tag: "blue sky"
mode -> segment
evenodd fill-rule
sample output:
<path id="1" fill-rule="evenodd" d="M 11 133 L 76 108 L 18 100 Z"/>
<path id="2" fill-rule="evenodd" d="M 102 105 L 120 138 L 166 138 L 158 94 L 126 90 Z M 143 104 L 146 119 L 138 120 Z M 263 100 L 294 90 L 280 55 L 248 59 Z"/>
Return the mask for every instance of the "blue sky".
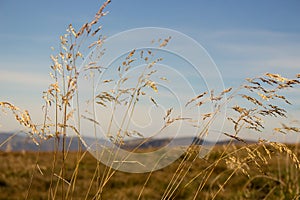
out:
<path id="1" fill-rule="evenodd" d="M 238 85 L 244 78 L 259 75 L 265 72 L 279 73 L 289 76 L 300 72 L 300 1 L 294 0 L 287 1 L 271 0 L 262 1 L 258 0 L 248 1 L 231 0 L 227 1 L 209 1 L 193 0 L 189 1 L 159 0 L 146 1 L 142 0 L 113 0 L 107 9 L 111 13 L 103 19 L 103 34 L 109 36 L 132 28 L 147 27 L 151 26 L 169 28 L 182 32 L 199 42 L 208 52 L 218 67 L 224 80 L 226 86 Z M 20 1 L 0 0 L 0 7 L 0 101 L 10 101 L 15 104 L 33 111 L 33 118 L 39 119 L 42 91 L 47 87 L 50 62 L 51 46 L 57 47 L 59 40 L 59 36 L 65 33 L 66 28 L 70 22 L 78 28 L 85 22 L 92 18 L 102 2 L 98 0 L 88 0 L 40 1 L 32 0 Z M 292 93 L 298 112 L 294 115 L 299 116 L 299 103 L 300 94 Z M 16 125 L 10 122 L 2 129 L 7 130 L 12 129 Z"/>

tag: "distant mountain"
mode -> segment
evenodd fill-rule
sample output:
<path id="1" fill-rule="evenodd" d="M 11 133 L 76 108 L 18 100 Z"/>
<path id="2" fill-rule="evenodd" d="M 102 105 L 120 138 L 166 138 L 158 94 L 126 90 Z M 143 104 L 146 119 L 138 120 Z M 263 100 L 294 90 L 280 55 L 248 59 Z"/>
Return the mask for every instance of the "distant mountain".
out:
<path id="1" fill-rule="evenodd" d="M 54 151 L 55 147 L 55 140 L 52 138 L 48 140 L 44 141 L 38 141 L 40 145 L 36 145 L 30 137 L 23 133 L 18 134 L 14 135 L 10 133 L 0 133 L 0 151 Z M 70 151 L 74 151 L 78 150 L 78 145 L 80 144 L 83 148 L 83 144 L 79 143 L 77 138 L 73 138 L 66 137 L 66 141 L 67 147 Z M 61 151 L 62 147 L 61 142 L 60 143 L 59 148 Z"/>
<path id="2" fill-rule="evenodd" d="M 169 147 L 182 146 L 188 146 L 192 144 L 199 145 L 203 144 L 203 140 L 198 138 L 190 137 L 183 137 L 179 138 L 172 139 L 172 138 L 152 139 L 146 139 L 148 140 L 142 139 L 138 139 L 125 141 L 125 144 L 121 147 L 124 149 L 134 149 L 138 147 L 139 149 L 156 148 L 157 148 L 169 145 Z"/>
<path id="3" fill-rule="evenodd" d="M 129 150 L 139 148 L 137 149 L 160 148 L 169 145 L 169 147 L 184 146 L 188 146 L 191 144 L 208 146 L 215 145 L 223 145 L 228 144 L 229 140 L 218 141 L 216 144 L 212 142 L 206 141 L 196 137 L 183 137 L 172 139 L 173 138 L 149 139 L 142 139 L 126 140 L 120 148 Z M 26 135 L 21 133 L 16 135 L 9 133 L 0 133 L 0 151 L 54 151 L 55 147 L 55 142 L 54 138 L 44 141 L 39 141 L 40 145 L 38 146 L 33 142 L 31 138 Z M 67 148 L 71 151 L 77 151 L 79 144 L 83 150 L 87 148 L 76 138 L 66 137 L 65 143 Z M 84 138 L 85 142 L 89 145 L 97 143 L 98 144 L 107 146 L 111 146 L 112 144 L 100 139 L 97 141 L 93 138 L 86 137 L 88 138 Z M 62 150 L 62 143 L 61 138 L 59 144 L 59 149 Z M 234 144 L 242 144 L 241 142 L 237 141 L 233 141 Z M 252 143 L 255 141 L 245 141 L 248 143 Z"/>

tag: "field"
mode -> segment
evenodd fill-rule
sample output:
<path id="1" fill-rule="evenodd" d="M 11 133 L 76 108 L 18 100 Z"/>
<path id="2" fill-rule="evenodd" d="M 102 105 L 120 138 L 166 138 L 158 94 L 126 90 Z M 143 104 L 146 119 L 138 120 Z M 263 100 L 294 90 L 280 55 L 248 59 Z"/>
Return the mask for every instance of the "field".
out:
<path id="1" fill-rule="evenodd" d="M 289 145 L 275 141 L 280 141 L 277 135 L 294 136 L 300 133 L 297 97 L 300 81 L 300 72 L 288 78 L 279 74 L 267 72 L 252 78 L 245 78 L 243 83 L 226 88 L 223 81 L 221 89 L 208 86 L 206 79 L 219 73 L 212 72 L 205 77 L 200 69 L 194 71 L 198 66 L 192 66 L 189 71 L 186 63 L 194 63 L 192 50 L 190 61 L 186 56 L 167 47 L 172 45 L 195 46 L 194 42 L 190 45 L 178 40 L 175 33 L 149 38 L 141 46 L 127 48 L 113 61 L 107 66 L 105 54 L 115 52 L 106 50 L 106 45 L 110 43 L 102 33 L 101 19 L 107 15 L 106 8 L 111 1 L 106 0 L 100 7 L 94 17 L 78 27 L 69 24 L 65 34 L 60 36 L 58 48 L 52 48 L 50 72 L 51 81 L 42 94 L 43 101 L 41 118 L 38 122 L 31 115 L 33 111 L 19 107 L 12 102 L 0 100 L 0 119 L 12 118 L 23 128 L 0 141 L 0 199 L 6 200 L 13 199 L 95 199 L 99 200 L 114 199 L 163 200 L 180 199 L 300 199 L 299 161 L 300 151 L 297 145 Z M 131 169 L 133 163 L 153 169 L 165 159 L 171 160 L 175 151 L 169 154 L 168 148 L 173 148 L 177 151 L 182 146 L 190 146 L 181 157 L 167 167 L 149 173 L 145 168 L 137 173 L 124 173 L 115 168 L 115 164 L 128 162 Z M 143 156 L 170 141 L 162 140 L 151 141 L 152 137 L 177 137 L 179 133 L 183 133 L 182 137 L 194 133 L 193 140 L 187 145 L 175 141 L 160 154 Z M 217 143 L 211 152 L 203 157 L 199 156 L 201 145 L 208 140 L 206 136 L 217 132 L 225 143 Z M 139 159 L 122 157 L 120 148 L 110 149 L 114 146 L 145 153 Z M 102 148 L 97 161 L 85 148 L 97 149 L 105 145 L 100 136 L 105 136 L 113 145 Z M 259 132 L 259 140 L 251 141 L 246 139 Z M 108 157 L 111 163 L 106 166 L 99 161 Z M 84 139 L 86 133 L 92 136 L 91 143 Z M 40 147 L 49 141 L 53 141 L 45 150 Z M 20 132 L 27 136 L 14 141 Z M 205 60 L 198 63 L 209 69 Z M 192 86 L 190 95 L 184 86 Z M 127 141 L 139 141 L 137 143 L 127 145 Z M 198 72 L 200 80 L 193 79 Z M 290 115 L 295 111 L 296 120 Z M 39 150 L 27 150 L 33 146 Z M 180 74 L 175 66 L 182 69 Z M 177 57 L 185 59 L 177 61 Z M 214 84 L 218 78 L 213 78 Z M 22 143 L 16 141 L 27 141 Z"/>
<path id="2" fill-rule="evenodd" d="M 223 159 L 217 165 L 212 168 L 212 174 L 207 176 L 209 166 L 219 158 L 224 150 L 225 146 L 218 146 L 204 159 L 197 158 L 196 161 L 187 161 L 185 167 L 181 168 L 188 174 L 180 176 L 183 179 L 175 193 L 169 195 L 166 199 L 212 199 L 221 186 L 224 186 L 214 199 L 297 199 L 299 194 L 300 180 L 294 164 L 285 154 L 272 153 L 272 159 L 268 159 L 266 163 L 259 163 L 260 167 L 252 162 L 248 162 L 248 167 L 242 167 L 238 170 Z M 65 199 L 93 199 L 98 190 L 97 181 L 94 177 L 98 164 L 100 168 L 99 172 L 104 171 L 105 167 L 97 162 L 88 152 L 84 153 L 69 152 L 65 161 L 64 189 L 63 194 L 59 174 L 61 163 L 59 157 L 62 155 L 57 155 L 58 160 L 53 173 L 52 171 L 53 159 L 53 152 L 16 152 L 12 153 L 0 152 L 1 159 L 0 166 L 1 170 L 0 177 L 0 199 L 48 199 L 50 187 L 54 193 L 57 188 L 56 199 L 60 199 L 63 195 L 68 197 Z M 154 172 L 149 179 L 149 173 L 136 174 L 130 173 L 116 172 L 105 186 L 101 196 L 102 199 L 137 199 L 141 191 L 141 199 L 161 199 L 161 198 L 184 156 L 168 167 Z M 237 151 L 237 158 L 243 159 L 245 156 L 243 150 L 246 146 L 232 147 L 223 155 L 225 157 L 231 153 Z M 76 184 L 71 184 L 75 188 L 69 187 L 75 171 L 76 173 Z M 84 154 L 82 161 L 78 163 L 78 157 Z M 258 151 L 267 156 L 262 147 Z M 290 147 L 299 154 L 295 146 Z M 189 169 L 189 163 L 193 164 Z M 199 190 L 199 185 L 203 187 Z M 188 184 L 190 180 L 194 181 Z M 146 182 L 144 190 L 142 189 Z M 51 178 L 53 181 L 51 185 Z"/>

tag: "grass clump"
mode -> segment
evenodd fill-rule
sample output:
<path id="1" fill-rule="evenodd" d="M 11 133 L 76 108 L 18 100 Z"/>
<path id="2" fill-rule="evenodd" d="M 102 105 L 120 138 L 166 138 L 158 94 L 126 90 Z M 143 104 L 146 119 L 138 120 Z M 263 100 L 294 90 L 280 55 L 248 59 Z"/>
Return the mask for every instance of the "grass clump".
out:
<path id="1" fill-rule="evenodd" d="M 0 102 L 0 106 L 4 112 L 10 111 L 18 122 L 25 127 L 30 138 L 38 145 L 42 141 L 54 138 L 54 152 L 47 152 L 0 153 L 1 159 L 6 161 L 0 163 L 2 171 L 0 177 L 0 191 L 2 199 L 150 199 L 275 199 L 299 199 L 299 150 L 297 145 L 293 146 L 263 139 L 250 143 L 239 135 L 246 130 L 264 133 L 266 120 L 270 118 L 287 118 L 287 112 L 283 106 L 292 104 L 281 92 L 300 85 L 300 73 L 293 78 L 287 78 L 277 74 L 268 73 L 256 78 L 247 78 L 245 83 L 236 88 L 231 87 L 218 93 L 213 90 L 203 92 L 184 103 L 185 107 L 191 109 L 213 105 L 212 110 L 202 114 L 195 119 L 176 115 L 175 108 L 170 107 L 164 112 L 162 128 L 154 135 L 160 135 L 165 130 L 178 122 L 188 122 L 195 126 L 200 126 L 195 121 L 201 121 L 201 127 L 198 127 L 197 137 L 202 138 L 209 133 L 211 126 L 225 107 L 230 107 L 225 119 L 231 124 L 231 131 L 219 131 L 230 140 L 227 144 L 215 146 L 211 152 L 205 156 L 198 156 L 204 148 L 195 141 L 177 161 L 168 167 L 142 174 L 136 174 L 121 172 L 114 165 L 121 148 L 128 138 L 139 137 L 141 141 L 128 156 L 138 152 L 151 151 L 138 149 L 152 138 L 144 138 L 142 133 L 131 129 L 130 122 L 140 101 L 145 97 L 158 107 L 158 99 L 152 97 L 160 90 L 152 75 L 160 73 L 155 66 L 163 60 L 151 49 L 145 50 L 133 49 L 124 57 L 124 61 L 117 68 L 115 74 L 116 79 L 103 80 L 100 85 L 113 84 L 115 90 L 96 90 L 97 83 L 95 77 L 102 74 L 105 69 L 101 66 L 97 66 L 97 59 L 90 55 L 88 63 L 84 63 L 84 57 L 81 51 L 86 41 L 92 38 L 97 38 L 90 44 L 86 45 L 88 50 L 96 47 L 101 49 L 106 39 L 99 34 L 102 28 L 99 24 L 101 18 L 107 14 L 105 10 L 111 0 L 107 0 L 99 9 L 93 20 L 84 24 L 77 30 L 70 24 L 65 35 L 60 37 L 60 51 L 52 57 L 51 76 L 53 81 L 42 95 L 46 103 L 43 107 L 44 117 L 42 123 L 34 123 L 31 119 L 29 111 L 20 109 L 9 102 Z M 96 137 L 100 122 L 96 116 L 96 108 L 106 108 L 109 104 L 113 108 L 109 116 L 105 134 L 114 145 L 108 158 L 110 165 L 103 165 L 100 161 L 93 158 L 89 151 L 82 149 L 81 143 L 88 148 L 88 145 L 82 135 L 82 121 L 88 121 Z M 80 110 L 79 77 L 85 77 L 95 92 L 87 106 L 96 105 L 87 111 Z M 289 132 L 300 133 L 300 128 L 283 123 L 273 128 L 273 133 L 284 134 Z M 135 63 L 141 62 L 144 66 L 136 79 L 128 77 L 127 73 Z M 71 144 L 65 138 L 72 133 L 75 135 L 74 140 L 78 140 L 78 152 L 68 151 Z M 121 117 L 120 126 L 116 127 L 113 122 L 121 105 L 126 113 Z M 171 37 L 159 41 L 158 48 L 164 48 L 171 41 Z M 98 158 L 103 158 L 103 152 L 98 152 Z M 134 87 L 127 86 L 130 81 L 134 83 Z M 82 63 L 84 68 L 78 68 Z M 128 161 L 126 156 L 123 161 Z"/>

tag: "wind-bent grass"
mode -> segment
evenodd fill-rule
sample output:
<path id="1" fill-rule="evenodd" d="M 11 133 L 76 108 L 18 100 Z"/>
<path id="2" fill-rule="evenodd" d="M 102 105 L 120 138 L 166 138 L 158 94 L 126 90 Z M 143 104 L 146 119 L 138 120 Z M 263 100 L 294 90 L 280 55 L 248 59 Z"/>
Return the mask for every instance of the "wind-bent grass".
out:
<path id="1" fill-rule="evenodd" d="M 51 165 L 49 161 L 49 153 L 38 153 L 34 162 L 32 153 L 25 154 L 28 158 L 29 165 L 25 167 L 23 173 L 32 173 L 24 175 L 30 183 L 28 189 L 20 195 L 26 199 L 41 197 L 51 199 L 106 199 L 110 198 L 141 199 L 215 199 L 232 198 L 241 199 L 272 198 L 277 197 L 291 199 L 297 199 L 299 195 L 299 158 L 298 146 L 291 148 L 284 144 L 261 139 L 255 143 L 248 144 L 240 135 L 242 131 L 249 130 L 262 133 L 265 129 L 264 119 L 272 117 L 287 118 L 287 112 L 284 108 L 284 104 L 292 104 L 280 92 L 300 84 L 300 73 L 295 78 L 289 79 L 277 74 L 267 73 L 260 77 L 249 79 L 236 89 L 229 88 L 216 95 L 213 90 L 204 92 L 186 102 L 186 107 L 196 108 L 213 105 L 213 110 L 198 117 L 195 121 L 201 120 L 204 124 L 198 129 L 197 137 L 202 138 L 208 133 L 212 125 L 224 107 L 230 108 L 226 118 L 232 125 L 232 132 L 220 132 L 231 140 L 225 145 L 217 148 L 204 157 L 198 156 L 203 147 L 193 143 L 176 163 L 166 169 L 151 172 L 146 175 L 126 174 L 113 167 L 114 162 L 109 166 L 103 166 L 99 161 L 103 156 L 104 152 L 98 152 L 97 160 L 91 159 L 88 151 L 84 150 L 78 141 L 78 152 L 74 153 L 69 151 L 72 141 L 66 144 L 66 137 L 72 132 L 80 142 L 87 146 L 81 133 L 82 126 L 81 119 L 91 121 L 96 139 L 98 124 L 95 106 L 104 107 L 112 103 L 112 109 L 106 134 L 113 144 L 114 155 L 110 154 L 108 161 L 115 161 L 124 142 L 135 134 L 142 138 L 143 134 L 135 130 L 130 130 L 130 122 L 136 110 L 140 98 L 148 97 L 156 107 L 158 101 L 147 94 L 147 89 L 157 92 L 158 88 L 151 76 L 160 72 L 152 69 L 163 59 L 154 57 L 154 52 L 150 50 L 145 51 L 135 50 L 129 52 L 123 63 L 116 71 L 120 79 L 115 80 L 104 80 L 103 84 L 111 83 L 116 85 L 116 89 L 112 91 L 102 91 L 97 94 L 93 94 L 92 100 L 93 108 L 87 117 L 80 107 L 78 85 L 79 76 L 88 74 L 87 78 L 92 80 L 93 91 L 95 91 L 95 73 L 101 74 L 103 69 L 92 62 L 87 64 L 83 69 L 78 69 L 83 59 L 81 51 L 86 41 L 99 35 L 101 28 L 98 24 L 100 19 L 107 14 L 104 10 L 111 1 L 107 0 L 100 8 L 92 21 L 84 24 L 78 31 L 70 24 L 65 35 L 60 37 L 60 45 L 58 54 L 52 57 L 51 75 L 53 81 L 43 96 L 45 103 L 43 109 L 45 118 L 40 125 L 32 122 L 29 112 L 21 109 L 8 102 L 0 102 L 0 106 L 4 112 L 10 111 L 19 123 L 25 127 L 29 136 L 38 145 L 40 140 L 55 138 Z M 13 187 L 20 181 L 20 190 L 24 190 L 24 180 L 16 181 L 14 177 L 23 171 L 17 165 L 13 176 L 9 175 L 9 165 L 4 165 L 0 179 L 0 188 Z M 138 61 L 143 61 L 145 66 L 135 81 L 134 87 L 126 87 L 126 72 Z M 165 129 L 171 126 L 178 121 L 194 121 L 184 116 L 172 117 L 173 108 L 169 108 L 163 118 L 165 123 L 155 135 L 159 135 Z M 274 132 L 281 134 L 289 132 L 300 133 L 300 128 L 283 124 L 281 127 L 273 127 Z M 113 130 L 113 120 L 119 105 L 124 106 L 125 112 L 117 129 Z M 88 46 L 88 50 L 96 46 L 101 48 L 104 40 L 100 35 L 97 40 Z M 130 155 L 150 139 L 146 138 L 133 149 L 122 161 L 126 162 Z M 171 37 L 161 40 L 158 48 L 164 48 L 170 41 Z M 20 154 L 12 153 L 13 157 L 7 162 L 16 161 L 13 159 L 25 159 Z M 238 99 L 239 105 L 231 105 L 234 99 Z M 242 186 L 239 193 L 235 194 L 237 186 Z M 0 147 L 10 140 L 10 138 L 2 143 Z M 44 186 L 39 186 L 40 182 L 44 182 Z M 243 145 L 237 147 L 236 142 Z M 0 156 L 8 156 L 4 152 Z M 231 193 L 223 192 L 228 189 Z M 127 191 L 127 184 L 131 187 Z M 37 193 L 40 187 L 41 191 Z"/>

